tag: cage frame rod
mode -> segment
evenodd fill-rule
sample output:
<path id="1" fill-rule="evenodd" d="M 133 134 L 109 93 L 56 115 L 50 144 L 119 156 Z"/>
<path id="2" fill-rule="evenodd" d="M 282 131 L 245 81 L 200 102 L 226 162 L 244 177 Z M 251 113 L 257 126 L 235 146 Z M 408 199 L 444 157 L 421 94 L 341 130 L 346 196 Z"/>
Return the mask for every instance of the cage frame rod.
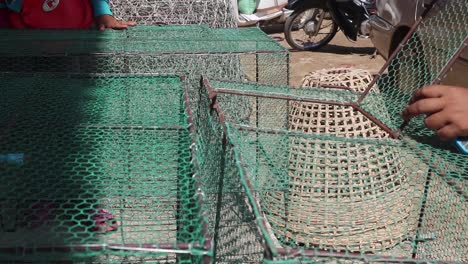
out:
<path id="1" fill-rule="evenodd" d="M 225 94 L 230 94 L 244 96 L 248 96 L 273 99 L 290 100 L 301 102 L 314 103 L 332 105 L 350 107 L 354 110 L 358 111 L 390 135 L 392 138 L 397 139 L 399 138 L 399 133 L 389 127 L 384 123 L 376 117 L 370 113 L 364 110 L 364 109 L 354 102 L 340 102 L 328 100 L 324 100 L 307 98 L 287 95 L 277 94 L 266 94 L 257 92 L 247 91 L 249 92 L 240 91 L 232 89 L 218 88 L 211 88 L 214 93 Z"/>
<path id="2" fill-rule="evenodd" d="M 189 129 L 191 136 L 191 141 L 190 150 L 191 148 L 192 161 L 194 168 L 194 172 L 193 177 L 197 179 L 196 182 L 197 202 L 198 200 L 200 210 L 203 210 L 204 200 L 203 201 L 204 195 L 203 190 L 201 187 L 201 179 L 199 174 L 197 173 L 198 169 L 198 161 L 196 151 L 196 129 L 194 121 L 194 117 L 190 102 L 189 101 L 189 85 L 186 81 L 185 75 L 181 75 L 181 81 L 184 85 L 183 86 L 183 104 L 184 104 L 187 116 L 187 120 L 189 124 Z M 203 221 L 202 229 L 201 233 L 203 238 L 205 239 L 205 243 L 203 249 L 211 252 L 211 257 L 215 258 L 214 252 L 214 248 L 215 243 L 208 233 L 208 228 L 206 220 L 203 214 L 200 211 L 199 213 Z M 211 261 L 207 255 L 204 260 L 205 264 L 209 264 Z"/>

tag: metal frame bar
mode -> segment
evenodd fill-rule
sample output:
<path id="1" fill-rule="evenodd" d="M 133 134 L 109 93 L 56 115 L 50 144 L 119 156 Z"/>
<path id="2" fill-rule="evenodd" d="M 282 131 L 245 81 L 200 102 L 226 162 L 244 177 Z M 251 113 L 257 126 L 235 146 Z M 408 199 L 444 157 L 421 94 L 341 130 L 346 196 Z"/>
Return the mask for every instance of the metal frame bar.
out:
<path id="1" fill-rule="evenodd" d="M 70 245 L 45 245 L 29 247 L 28 246 L 8 247 L 0 247 L 0 253 L 13 254 L 20 252 L 24 255 L 34 253 L 54 253 L 58 252 L 65 253 L 85 251 L 89 250 L 94 251 L 103 251 L 107 250 L 149 252 L 167 253 L 188 254 L 192 253 L 191 249 L 196 248 L 209 251 L 209 247 L 206 244 L 202 245 L 198 243 L 178 243 L 142 244 L 121 244 L 113 243 L 111 244 L 92 244 Z"/>
<path id="2" fill-rule="evenodd" d="M 418 252 L 418 248 L 420 241 L 420 231 L 422 227 L 422 222 L 424 218 L 425 214 L 428 194 L 430 186 L 429 186 L 432 179 L 432 169 L 429 169 L 425 179 L 423 196 L 421 202 L 420 210 L 418 220 L 418 225 L 416 229 L 415 239 L 414 240 L 415 246 L 413 247 L 412 258 L 416 258 L 417 252 Z"/>
<path id="3" fill-rule="evenodd" d="M 229 94 L 245 96 L 250 96 L 258 98 L 266 98 L 286 100 L 291 100 L 301 102 L 315 103 L 322 104 L 335 105 L 339 106 L 350 107 L 357 111 L 361 113 L 378 126 L 385 131 L 394 138 L 398 138 L 399 134 L 393 130 L 373 115 L 366 111 L 357 104 L 353 102 L 342 102 L 323 100 L 297 97 L 288 95 L 272 94 L 266 94 L 257 92 L 249 91 L 240 91 L 231 89 L 227 89 L 219 88 L 214 89 L 210 87 L 212 93 Z"/>
<path id="4" fill-rule="evenodd" d="M 211 107 L 217 114 L 222 126 L 224 130 L 224 137 L 227 138 L 228 130 L 225 123 L 226 121 L 224 114 L 216 99 L 217 99 L 217 92 L 213 89 L 209 83 L 208 79 L 204 76 L 202 76 L 202 82 L 201 80 L 202 88 L 206 89 L 209 97 L 212 102 Z M 246 177 L 245 183 L 248 187 L 246 191 L 248 196 L 254 197 L 253 189 L 250 181 Z M 266 227 L 265 219 L 260 219 L 256 218 L 256 222 L 260 225 L 256 227 L 261 230 L 257 230 L 262 234 L 263 234 L 262 230 Z M 262 243 L 264 248 L 266 256 L 273 256 L 271 251 L 272 245 L 267 245 L 267 243 Z M 240 166 L 246 176 L 247 174 L 247 170 L 243 164 L 242 159 L 239 154 Z M 260 210 L 261 212 L 260 206 L 255 204 L 250 204 L 254 210 Z M 228 144 L 228 142 L 226 139 L 225 143 Z M 263 235 L 262 235 L 260 236 L 264 239 Z"/>
<path id="5" fill-rule="evenodd" d="M 39 56 L 44 58 L 53 57 L 64 57 L 87 56 L 113 56 L 118 55 L 122 56 L 149 55 L 153 56 L 166 55 L 205 55 L 224 54 L 228 55 L 233 54 L 274 54 L 278 53 L 283 54 L 286 52 L 283 50 L 258 50 L 246 49 L 248 50 L 234 51 L 189 51 L 185 52 L 175 51 L 163 52 L 165 51 L 143 52 L 120 52 L 116 51 L 102 52 L 78 53 L 63 52 L 63 53 L 58 52 L 56 53 L 26 53 L 21 56 Z M 18 57 L 18 54 L 4 53 L 0 53 L 0 57 Z"/>
<path id="6" fill-rule="evenodd" d="M 201 190 L 201 182 L 200 175 L 197 174 L 198 168 L 198 163 L 196 153 L 196 144 L 195 140 L 196 130 L 195 126 L 193 112 L 189 100 L 189 96 L 188 92 L 189 88 L 188 84 L 185 81 L 185 76 L 181 76 L 181 81 L 184 85 L 183 94 L 183 101 L 185 108 L 189 125 L 189 130 L 191 135 L 192 141 L 191 148 L 191 152 L 194 169 L 194 173 L 193 177 L 197 179 L 196 190 Z M 202 228 L 202 234 L 205 239 L 205 243 L 201 249 L 213 252 L 213 259 L 215 256 L 215 245 L 213 239 L 209 236 L 207 222 L 202 213 L 199 212 L 201 217 L 204 221 Z M 204 199 L 203 189 L 202 193 L 198 193 L 197 198 L 201 211 L 205 202 L 204 203 L 203 197 Z M 211 259 L 207 255 L 204 260 L 205 264 L 211 263 Z"/>
<path id="7" fill-rule="evenodd" d="M 306 134 L 299 131 L 290 131 L 270 129 L 260 128 L 255 128 L 247 125 L 231 124 L 229 125 L 239 130 L 245 131 L 262 133 L 266 134 L 281 135 L 298 136 L 308 138 L 314 138 L 327 140 L 332 139 L 337 139 L 333 136 L 328 136 L 324 134 Z M 377 143 L 377 142 L 381 143 L 385 139 L 371 138 L 366 139 L 352 140 L 355 142 L 363 143 L 364 140 L 368 143 Z M 397 143 L 401 141 L 385 141 L 388 143 L 387 145 L 396 147 L 401 146 Z M 350 141 L 351 143 L 351 139 L 343 137 L 341 140 L 345 142 Z"/>

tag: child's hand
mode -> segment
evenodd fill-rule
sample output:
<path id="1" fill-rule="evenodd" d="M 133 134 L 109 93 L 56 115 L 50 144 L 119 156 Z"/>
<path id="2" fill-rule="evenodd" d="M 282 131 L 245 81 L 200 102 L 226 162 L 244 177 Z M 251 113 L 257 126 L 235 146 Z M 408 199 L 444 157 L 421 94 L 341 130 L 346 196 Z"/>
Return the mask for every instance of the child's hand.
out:
<path id="1" fill-rule="evenodd" d="M 468 136 L 468 88 L 451 86 L 435 85 L 423 88 L 415 92 L 409 104 L 403 112 L 403 118 L 407 120 L 413 117 L 423 114 L 427 115 L 424 122 L 428 128 L 434 130 L 439 137 L 443 140 L 449 140 L 457 137 Z"/>
<path id="2" fill-rule="evenodd" d="M 137 22 L 122 21 L 116 20 L 113 16 L 109 15 L 102 15 L 95 17 L 96 27 L 101 31 L 103 31 L 107 29 L 126 29 L 130 26 L 135 26 Z"/>

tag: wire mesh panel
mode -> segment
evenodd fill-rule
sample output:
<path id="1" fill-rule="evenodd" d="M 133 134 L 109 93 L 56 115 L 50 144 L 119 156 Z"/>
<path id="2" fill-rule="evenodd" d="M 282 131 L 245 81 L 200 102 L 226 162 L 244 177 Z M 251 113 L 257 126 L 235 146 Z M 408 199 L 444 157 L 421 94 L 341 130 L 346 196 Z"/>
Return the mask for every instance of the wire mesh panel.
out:
<path id="1" fill-rule="evenodd" d="M 205 196 L 204 203 L 210 214 L 205 215 L 208 220 L 208 227 L 214 238 L 214 257 L 215 263 L 258 263 L 262 260 L 264 250 L 261 243 L 261 238 L 258 233 L 254 217 L 246 201 L 248 197 L 243 189 L 239 176 L 239 170 L 236 165 L 232 146 L 226 144 L 226 136 L 221 122 L 218 116 L 210 110 L 211 101 L 208 97 L 206 90 L 196 90 L 199 100 L 193 100 L 191 107 L 195 113 L 193 121 L 195 125 L 197 138 L 195 147 L 199 174 L 200 174 L 201 184 Z M 186 96 L 192 93 L 187 89 Z"/>
<path id="2" fill-rule="evenodd" d="M 435 1 L 434 7 L 429 10 L 426 16 L 418 22 L 408 36 L 409 38 L 401 44 L 399 48 L 380 73 L 381 77 L 376 79 L 379 89 L 384 92 L 385 100 L 392 103 L 387 106 L 390 114 L 389 119 L 380 115 L 379 109 L 373 108 L 373 98 L 362 95 L 358 103 L 363 108 L 387 124 L 392 130 L 397 130 L 403 122 L 400 112 L 406 105 L 415 91 L 423 86 L 441 82 L 450 71 L 452 65 L 468 44 L 468 2 L 463 0 Z M 384 74 L 385 70 L 389 74 Z"/>
<path id="3" fill-rule="evenodd" d="M 99 263 L 116 261 L 141 262 L 146 261 L 192 263 L 203 263 L 211 254 L 210 241 L 204 227 L 202 200 L 197 191 L 198 179 L 194 175 L 188 117 L 182 99 L 182 83 L 180 77 L 162 76 L 125 76 L 99 75 L 91 76 L 43 74 L 17 75 L 3 74 L 0 89 L 3 95 L 0 99 L 0 174 L 2 180 L 0 195 L 0 258 L 6 261 L 21 260 L 58 260 L 69 261 L 76 259 Z"/>
<path id="4" fill-rule="evenodd" d="M 237 27 L 236 20 L 237 15 L 233 12 L 230 0 L 189 0 L 185 1 L 177 0 L 173 1 L 167 0 L 145 0 L 131 1 L 113 0 L 110 1 L 113 13 L 118 18 L 130 21 L 135 21 L 140 24 L 150 25 L 161 24 L 206 24 L 216 28 L 228 28 Z"/>
<path id="5" fill-rule="evenodd" d="M 0 31 L 0 63 L 1 71 L 25 72 L 107 73 L 134 73 L 183 74 L 191 78 L 195 75 L 196 81 L 201 74 L 227 80 L 248 80 L 276 84 L 287 84 L 289 76 L 288 67 L 289 60 L 287 51 L 272 39 L 258 29 L 211 29 L 202 25 L 190 25 L 188 26 L 140 26 L 124 31 L 112 31 L 103 33 L 92 31 L 18 31 L 7 30 Z"/>
<path id="6" fill-rule="evenodd" d="M 351 90 L 323 88 L 294 88 L 210 81 L 205 80 L 204 85 L 210 98 L 216 100 L 210 104 L 225 121 L 227 136 L 233 147 L 241 181 L 248 198 L 248 207 L 257 220 L 258 228 L 267 246 L 265 262 L 361 262 L 465 262 L 468 246 L 462 236 L 466 235 L 466 226 L 463 222 L 466 216 L 466 180 L 468 168 L 464 156 L 453 149 L 440 149 L 415 140 L 411 134 L 399 140 L 389 137 L 373 136 L 368 133 L 379 128 L 375 123 L 373 129 L 364 133 L 345 133 L 347 126 L 359 127 L 356 121 L 374 122 L 359 117 L 356 113 L 339 111 L 334 120 L 353 119 L 354 122 L 331 122 L 330 112 L 359 97 L 359 93 Z M 302 123 L 294 119 L 303 105 L 325 105 L 313 111 L 303 112 Z M 379 106 L 382 112 L 387 111 L 381 100 L 374 100 L 374 104 Z M 310 130 L 308 125 L 315 123 L 316 130 Z M 322 115 L 329 116 L 320 122 Z M 386 135 L 384 130 L 376 135 Z M 321 129 L 322 122 L 329 122 Z"/>

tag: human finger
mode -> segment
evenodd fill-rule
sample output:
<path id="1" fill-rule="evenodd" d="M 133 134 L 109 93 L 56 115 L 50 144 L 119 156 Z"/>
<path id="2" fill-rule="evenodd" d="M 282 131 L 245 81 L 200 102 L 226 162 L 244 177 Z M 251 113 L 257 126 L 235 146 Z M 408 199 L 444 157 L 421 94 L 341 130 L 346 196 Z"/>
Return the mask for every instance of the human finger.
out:
<path id="1" fill-rule="evenodd" d="M 450 124 L 450 121 L 448 116 L 442 111 L 434 114 L 430 115 L 424 119 L 424 124 L 425 122 L 426 127 L 432 130 L 436 131 L 449 124 Z"/>
<path id="2" fill-rule="evenodd" d="M 428 98 L 437 98 L 443 96 L 444 92 L 443 91 L 445 87 L 441 85 L 433 85 L 431 86 L 427 86 L 423 88 L 419 89 L 414 92 L 413 96 L 410 101 L 410 103 L 415 102 L 421 99 Z"/>
<path id="3" fill-rule="evenodd" d="M 437 130 L 436 134 L 444 141 L 447 141 L 455 138 L 459 135 L 460 131 L 459 130 L 455 125 L 451 124 L 448 125 L 443 127 L 438 130 Z"/>
<path id="4" fill-rule="evenodd" d="M 423 114 L 430 114 L 441 111 L 445 105 L 444 106 L 444 101 L 438 98 L 430 98 L 426 99 L 422 99 L 415 102 L 409 105 L 403 110 L 402 117 L 405 119 L 409 119 L 416 116 Z"/>
<path id="5" fill-rule="evenodd" d="M 106 27 L 104 24 L 100 24 L 99 23 L 98 28 L 100 31 L 105 31 Z"/>
<path id="6" fill-rule="evenodd" d="M 121 21 L 120 23 L 127 26 L 136 26 L 137 23 L 133 21 Z"/>
<path id="7" fill-rule="evenodd" d="M 120 22 L 115 22 L 117 23 L 113 23 L 111 27 L 113 29 L 120 30 L 127 29 L 128 27 L 127 25 Z"/>

